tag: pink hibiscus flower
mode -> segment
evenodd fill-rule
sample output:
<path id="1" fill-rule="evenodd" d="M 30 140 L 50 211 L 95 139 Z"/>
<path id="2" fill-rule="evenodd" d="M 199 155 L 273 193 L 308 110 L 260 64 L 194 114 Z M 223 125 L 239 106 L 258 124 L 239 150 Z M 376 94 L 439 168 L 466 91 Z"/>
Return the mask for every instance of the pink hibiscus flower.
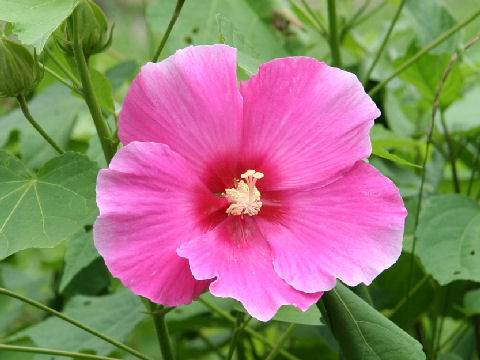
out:
<path id="1" fill-rule="evenodd" d="M 378 274 L 396 261 L 402 249 L 403 228 L 406 211 L 396 186 L 363 160 L 371 154 L 369 131 L 379 111 L 354 75 L 307 57 L 292 57 L 273 60 L 261 66 L 258 73 L 238 88 L 236 74 L 236 49 L 223 45 L 188 47 L 159 63 L 145 65 L 127 93 L 119 123 L 119 137 L 125 146 L 117 152 L 108 169 L 101 170 L 98 178 L 97 198 L 100 214 L 94 228 L 95 244 L 111 272 L 134 292 L 162 304 L 172 306 L 189 303 L 208 288 L 214 296 L 235 298 L 240 301 L 251 315 L 264 321 L 272 318 L 280 306 L 287 304 L 306 310 L 326 291 L 334 287 L 337 277 L 348 285 L 369 284 Z"/>

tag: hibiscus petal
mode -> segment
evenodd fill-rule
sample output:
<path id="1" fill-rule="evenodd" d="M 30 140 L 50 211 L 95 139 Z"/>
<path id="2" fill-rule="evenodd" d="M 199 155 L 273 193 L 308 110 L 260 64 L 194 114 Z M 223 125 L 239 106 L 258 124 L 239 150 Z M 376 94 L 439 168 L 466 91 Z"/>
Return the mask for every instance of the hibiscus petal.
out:
<path id="1" fill-rule="evenodd" d="M 105 260 L 107 266 L 113 275 L 121 279 L 123 283 L 133 291 L 156 302 L 171 306 L 189 303 L 196 298 L 208 287 L 209 281 L 198 281 L 192 275 L 187 260 L 178 256 L 175 251 L 181 243 L 190 240 L 204 231 L 199 220 L 201 218 L 196 200 L 209 197 L 210 212 L 217 206 L 223 210 L 225 200 L 217 197 L 208 191 L 182 157 L 163 144 L 133 142 L 119 150 L 108 168 L 100 171 L 97 186 L 97 202 L 101 213 L 94 226 L 94 235 L 95 245 Z"/>
<path id="2" fill-rule="evenodd" d="M 289 191 L 288 197 L 289 213 L 281 218 L 277 224 L 273 224 L 260 217 L 257 221 L 262 232 L 267 235 L 267 240 L 272 250 L 274 267 L 278 275 L 298 290 L 306 292 L 327 291 L 334 287 L 337 277 L 351 287 L 363 282 L 368 285 L 381 272 L 397 261 L 402 249 L 404 220 L 407 214 L 397 188 L 390 180 L 383 176 L 373 167 L 363 161 L 359 161 L 346 175 L 323 188 L 319 188 L 308 191 Z"/>
<path id="3" fill-rule="evenodd" d="M 203 170 L 208 164 L 238 150 L 242 125 L 242 100 L 238 88 L 236 74 L 236 49 L 223 45 L 188 47 L 181 50 L 160 63 L 147 63 L 133 82 L 124 102 L 119 122 L 119 136 L 123 144 L 138 141 L 165 143 L 191 163 L 194 168 Z"/>
<path id="4" fill-rule="evenodd" d="M 231 297 L 239 300 L 253 317 L 263 321 L 268 321 L 273 317 L 281 305 L 293 305 L 304 311 L 319 299 L 322 293 L 308 294 L 295 290 L 277 275 L 273 268 L 270 250 L 267 243 L 259 231 L 255 222 L 252 218 L 240 219 L 237 215 L 228 218 L 212 231 L 190 242 L 184 244 L 176 251 L 179 255 L 188 258 L 192 272 L 196 279 L 205 279 L 218 278 L 210 285 L 210 290 L 213 295 L 220 297 Z"/>
<path id="5" fill-rule="evenodd" d="M 369 132 L 375 118 L 381 114 L 354 74 L 332 67 L 308 57 L 291 57 L 273 60 L 261 66 L 258 75 L 241 84 L 241 92 L 244 99 L 244 137 L 242 150 L 247 166 L 265 174 L 265 183 L 269 180 L 269 189 L 295 188 L 314 183 L 328 183 L 353 166 L 355 162 L 368 157 L 371 152 Z"/>

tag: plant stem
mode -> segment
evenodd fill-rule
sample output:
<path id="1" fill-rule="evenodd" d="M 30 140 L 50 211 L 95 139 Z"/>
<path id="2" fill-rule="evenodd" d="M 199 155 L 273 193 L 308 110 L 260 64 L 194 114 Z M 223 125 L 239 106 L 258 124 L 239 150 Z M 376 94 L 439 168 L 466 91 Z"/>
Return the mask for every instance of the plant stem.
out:
<path id="1" fill-rule="evenodd" d="M 336 7 L 336 0 L 327 0 L 328 8 L 329 30 L 329 37 L 330 47 L 332 59 L 332 65 L 336 67 L 340 67 L 342 66 L 339 40 L 337 28 Z"/>
<path id="2" fill-rule="evenodd" d="M 234 329 L 229 348 L 229 351 L 227 356 L 227 360 L 231 360 L 233 356 L 234 352 L 237 347 L 237 344 L 239 340 L 241 331 L 244 325 L 243 317 L 243 313 L 237 312 L 237 316 Z"/>
<path id="3" fill-rule="evenodd" d="M 74 74 L 62 63 L 48 47 L 44 47 L 45 51 L 49 57 L 57 66 L 73 83 L 75 87 L 80 88 L 81 88 L 81 85 Z"/>
<path id="4" fill-rule="evenodd" d="M 454 26 L 450 29 L 437 38 L 424 48 L 418 52 L 408 60 L 404 63 L 395 71 L 384 80 L 369 91 L 368 95 L 372 96 L 376 93 L 394 78 L 417 61 L 431 50 L 440 44 L 451 36 L 459 30 L 467 25 L 480 15 L 480 9 L 479 9 L 463 21 Z"/>
<path id="5" fill-rule="evenodd" d="M 362 83 L 365 85 L 368 81 L 377 63 L 387 44 L 394 27 L 401 13 L 403 7 L 406 1 L 407 0 L 402 0 L 402 1 L 397 9 L 397 10 L 386 34 L 378 50 L 372 63 L 363 79 Z"/>
<path id="6" fill-rule="evenodd" d="M 76 359 L 97 360 L 119 360 L 121 359 L 90 354 L 86 354 L 74 352 L 58 350 L 43 348 L 32 347 L 12 345 L 0 344 L 0 350 L 16 352 L 21 352 L 32 353 L 53 355 L 60 356 L 68 357 Z"/>
<path id="7" fill-rule="evenodd" d="M 292 323 L 288 328 L 285 333 L 281 336 L 279 340 L 275 346 L 265 359 L 266 360 L 274 360 L 276 357 L 280 349 L 281 349 L 285 342 L 295 329 L 297 326 L 297 324 Z"/>
<path id="8" fill-rule="evenodd" d="M 148 306 L 153 321 L 161 351 L 163 360 L 173 360 L 174 358 L 171 344 L 168 329 L 165 318 L 166 312 L 163 306 L 159 306 L 148 299 Z"/>
<path id="9" fill-rule="evenodd" d="M 45 131 L 34 119 L 30 113 L 27 102 L 24 95 L 20 93 L 17 97 L 18 102 L 23 113 L 25 117 L 36 130 L 59 154 L 63 154 L 65 151 L 48 135 Z"/>
<path id="10" fill-rule="evenodd" d="M 446 122 L 444 111 L 442 111 L 440 115 L 445 137 L 447 143 L 448 153 L 448 160 L 450 161 L 453 181 L 454 189 L 456 193 L 461 193 L 460 184 L 458 178 L 456 166 L 456 162 L 455 151 L 453 147 L 452 139 L 451 139 Z"/>
<path id="11" fill-rule="evenodd" d="M 155 54 L 152 59 L 152 62 L 157 62 L 169 36 L 178 17 L 185 2 L 185 0 L 177 0 L 177 3 L 169 23 L 167 28 L 155 53 Z"/>
<path id="12" fill-rule="evenodd" d="M 107 125 L 103 117 L 102 112 L 95 95 L 86 58 L 84 54 L 82 44 L 80 40 L 77 19 L 77 14 L 75 10 L 70 19 L 73 23 L 73 50 L 78 69 L 81 79 L 84 98 L 87 104 L 95 125 L 102 147 L 107 164 L 109 164 L 114 155 L 116 150 Z"/>
<path id="13" fill-rule="evenodd" d="M 6 289 L 4 288 L 0 288 L 0 294 L 2 294 L 14 298 L 31 305 L 42 310 L 51 314 L 79 328 L 86 331 L 95 336 L 102 339 L 107 342 L 135 356 L 140 359 L 147 360 L 153 360 L 145 355 L 105 335 L 74 319 L 47 306 L 32 299 L 25 297 L 22 295 Z"/>
<path id="14" fill-rule="evenodd" d="M 209 301 L 204 299 L 201 296 L 198 301 L 199 301 L 224 318 L 230 322 L 235 323 L 236 319 L 227 312 Z M 276 344 L 271 341 L 251 328 L 247 326 L 244 329 L 244 331 L 272 348 L 274 348 Z M 285 350 L 281 349 L 279 352 L 286 358 L 290 360 L 301 360 Z"/>
<path id="15" fill-rule="evenodd" d="M 53 70 L 48 67 L 44 64 L 43 65 L 44 70 L 46 71 L 60 82 L 71 89 L 73 91 L 82 96 L 83 96 L 83 94 L 80 89 L 79 89 L 74 85 L 57 73 Z"/>

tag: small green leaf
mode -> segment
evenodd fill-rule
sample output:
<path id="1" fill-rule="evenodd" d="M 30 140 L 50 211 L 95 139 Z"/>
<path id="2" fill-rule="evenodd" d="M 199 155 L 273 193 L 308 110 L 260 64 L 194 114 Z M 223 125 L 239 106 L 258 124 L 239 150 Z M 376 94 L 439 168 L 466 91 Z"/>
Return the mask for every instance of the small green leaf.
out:
<path id="1" fill-rule="evenodd" d="M 145 309 L 139 297 L 127 290 L 123 290 L 112 295 L 98 297 L 84 296 L 74 296 L 67 304 L 63 312 L 67 315 L 118 341 L 124 341 L 139 322 L 145 318 L 144 313 Z M 100 355 L 106 355 L 115 350 L 115 346 L 84 331 L 56 317 L 51 317 L 14 335 L 11 340 L 27 337 L 31 338 L 36 345 L 40 347 L 71 351 L 92 351 Z"/>
<path id="2" fill-rule="evenodd" d="M 77 233 L 66 241 L 65 245 L 66 249 L 64 261 L 65 265 L 59 287 L 61 293 L 79 272 L 93 262 L 99 256 L 98 252 L 94 246 L 91 225 L 90 228 L 82 229 Z"/>
<path id="3" fill-rule="evenodd" d="M 437 89 L 442 80 L 444 74 L 451 59 L 451 54 L 442 54 L 438 55 L 432 54 L 426 54 L 399 75 L 401 79 L 414 85 L 427 103 L 431 106 L 435 98 Z M 462 73 L 457 64 L 452 69 L 443 87 L 440 97 L 440 108 L 445 109 L 454 101 L 461 96 L 461 92 L 464 81 Z M 395 60 L 394 64 L 397 68 L 415 53 L 418 49 L 411 47 L 407 56 Z"/>
<path id="4" fill-rule="evenodd" d="M 98 169 L 96 164 L 89 160 L 87 156 L 69 152 L 47 162 L 36 174 L 32 174 L 21 161 L 4 151 L 0 151 L 0 259 L 23 249 L 38 247 L 53 247 L 80 230 L 96 211 L 95 196 L 95 186 Z"/>
<path id="5" fill-rule="evenodd" d="M 467 292 L 464 297 L 464 306 L 466 310 L 472 313 L 476 314 L 480 314 L 480 289 L 475 289 Z"/>
<path id="6" fill-rule="evenodd" d="M 14 23 L 13 30 L 23 44 L 32 45 L 36 48 L 39 54 L 50 36 L 71 13 L 77 4 L 77 0 L 0 0 L 0 10 L 1 8 L 0 20 L 8 21 Z"/>
<path id="7" fill-rule="evenodd" d="M 93 87 L 98 101 L 100 106 L 113 113 L 115 112 L 115 108 L 114 103 L 112 86 L 110 82 L 106 76 L 96 70 L 92 68 L 90 71 Z"/>
<path id="8" fill-rule="evenodd" d="M 444 285 L 459 279 L 480 281 L 480 207 L 475 200 L 459 194 L 433 196 L 426 200 L 420 215 L 419 225 L 417 231 L 417 244 L 418 254 L 427 272 L 433 276 L 440 284 Z"/>
<path id="9" fill-rule="evenodd" d="M 377 141 L 373 140 L 372 141 L 372 154 L 391 161 L 404 165 L 412 166 L 415 167 L 420 168 L 422 167 L 418 165 L 410 162 L 396 155 L 391 153 L 382 146 Z"/>
<path id="10" fill-rule="evenodd" d="M 298 324 L 307 325 L 319 326 L 320 325 L 325 325 L 323 321 L 321 321 L 321 314 L 316 306 L 311 306 L 308 310 L 304 312 L 292 306 L 282 306 L 272 320 L 276 320 L 278 321 Z"/>
<path id="11" fill-rule="evenodd" d="M 339 283 L 334 289 L 324 294 L 322 298 L 329 318 L 329 324 L 339 343 L 343 358 L 347 360 L 377 360 L 381 359 L 390 360 L 418 360 L 425 359 L 421 344 L 388 319 L 365 302 L 346 287 Z"/>
<path id="12" fill-rule="evenodd" d="M 448 129 L 452 134 L 457 133 L 462 133 L 476 131 L 480 128 L 480 108 L 479 104 L 480 94 L 480 86 L 477 85 L 466 92 L 463 98 L 452 104 L 445 112 L 445 117 Z"/>
<path id="13" fill-rule="evenodd" d="M 257 73 L 261 62 L 255 57 L 250 55 L 254 54 L 253 46 L 246 40 L 242 32 L 236 29 L 233 23 L 225 17 L 218 13 L 216 18 L 218 26 L 218 29 L 222 42 L 233 47 L 237 48 L 238 52 L 237 57 L 237 61 L 238 65 L 249 77 Z"/>

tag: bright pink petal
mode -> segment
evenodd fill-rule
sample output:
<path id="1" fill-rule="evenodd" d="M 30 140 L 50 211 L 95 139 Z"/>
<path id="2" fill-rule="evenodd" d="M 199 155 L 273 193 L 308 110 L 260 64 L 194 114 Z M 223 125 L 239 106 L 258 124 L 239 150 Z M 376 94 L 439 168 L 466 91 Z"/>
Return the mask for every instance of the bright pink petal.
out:
<path id="1" fill-rule="evenodd" d="M 250 168 L 265 173 L 265 181 L 273 181 L 270 189 L 293 188 L 316 183 L 328 183 L 353 166 L 355 162 L 368 157 L 371 152 L 369 130 L 373 124 L 373 120 L 381 114 L 354 74 L 332 67 L 308 57 L 292 57 L 274 60 L 261 66 L 258 74 L 240 85 L 244 101 L 244 139 L 242 151 L 247 162 L 251 162 Z"/>
<path id="2" fill-rule="evenodd" d="M 381 272 L 392 265 L 399 257 L 402 247 L 404 220 L 407 214 L 398 190 L 390 180 L 383 176 L 373 167 L 363 161 L 358 161 L 354 167 L 341 178 L 325 187 L 302 191 L 288 191 L 288 214 L 284 215 L 274 224 L 259 216 L 258 221 L 259 227 L 266 236 L 272 250 L 274 267 L 279 276 L 299 291 L 309 292 L 326 291 L 335 286 L 335 278 L 338 278 L 350 286 L 354 286 L 362 282 L 368 285 Z"/>
<path id="3" fill-rule="evenodd" d="M 124 145 L 134 141 L 165 143 L 191 163 L 194 168 L 204 170 L 209 163 L 216 162 L 216 168 L 223 166 L 231 167 L 236 164 L 217 163 L 225 160 L 225 154 L 235 153 L 239 148 L 242 125 L 242 100 L 237 86 L 236 69 L 236 49 L 223 45 L 189 47 L 177 51 L 174 55 L 159 63 L 149 63 L 143 67 L 137 78 L 133 82 L 124 102 L 119 123 L 119 137 Z"/>
<path id="4" fill-rule="evenodd" d="M 255 222 L 252 218 L 241 219 L 237 216 L 231 216 L 212 231 L 188 243 L 183 244 L 177 251 L 179 255 L 189 259 L 192 272 L 197 279 L 205 279 L 218 278 L 210 285 L 210 290 L 213 295 L 221 297 L 231 297 L 240 301 L 251 315 L 260 320 L 267 321 L 273 317 L 281 305 L 293 305 L 304 311 L 319 299 L 322 293 L 308 294 L 295 290 L 278 276 L 273 269 L 271 254 L 269 247 L 263 236 L 259 231 Z"/>
<path id="5" fill-rule="evenodd" d="M 133 291 L 156 302 L 171 306 L 189 303 L 196 298 L 208 287 L 209 281 L 198 281 L 192 276 L 187 260 L 178 256 L 175 251 L 181 244 L 206 231 L 200 222 L 203 216 L 215 217 L 215 211 L 224 212 L 225 200 L 210 193 L 182 157 L 163 144 L 133 142 L 119 150 L 108 168 L 100 171 L 97 186 L 97 203 L 101 213 L 94 226 L 94 236 L 95 244 L 112 274 L 121 279 L 123 283 Z M 207 205 L 203 209 L 199 209 L 199 201 L 208 197 Z"/>

